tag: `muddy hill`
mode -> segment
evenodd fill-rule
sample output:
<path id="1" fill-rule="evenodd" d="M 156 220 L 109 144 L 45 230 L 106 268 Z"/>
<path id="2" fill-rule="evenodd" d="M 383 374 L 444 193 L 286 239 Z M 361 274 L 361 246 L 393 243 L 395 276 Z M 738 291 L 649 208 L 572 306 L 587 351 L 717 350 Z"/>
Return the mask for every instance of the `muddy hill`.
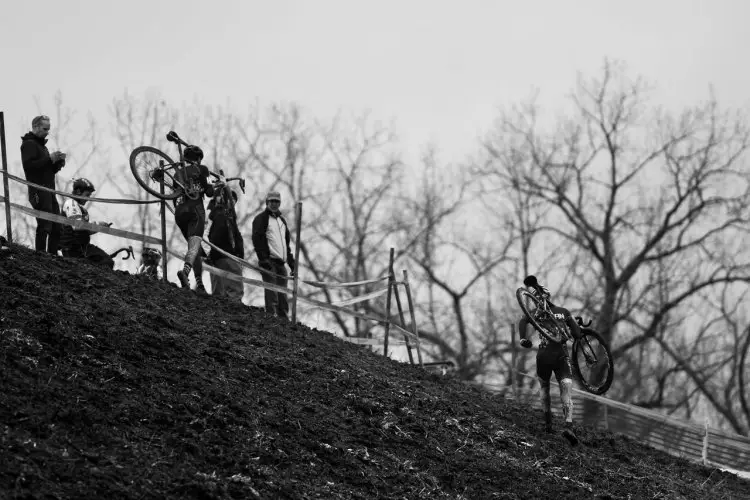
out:
<path id="1" fill-rule="evenodd" d="M 5 499 L 415 499 L 627 499 L 750 499 L 750 481 L 670 456 L 620 436 L 579 427 L 580 444 L 573 448 L 559 433 L 545 434 L 538 414 L 471 386 L 387 359 L 321 331 L 300 326 L 296 330 L 255 308 L 238 307 L 125 273 L 104 271 L 84 262 L 53 257 L 15 246 L 0 256 L 0 498 Z"/>

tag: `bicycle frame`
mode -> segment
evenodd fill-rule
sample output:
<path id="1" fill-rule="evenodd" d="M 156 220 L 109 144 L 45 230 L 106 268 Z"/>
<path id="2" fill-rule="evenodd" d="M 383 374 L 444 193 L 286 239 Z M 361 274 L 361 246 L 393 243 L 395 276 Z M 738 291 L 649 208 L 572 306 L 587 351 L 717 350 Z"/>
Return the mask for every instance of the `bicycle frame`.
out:
<path id="1" fill-rule="evenodd" d="M 166 137 L 169 142 L 173 142 L 177 145 L 179 157 L 179 161 L 169 164 L 161 165 L 160 171 L 165 175 L 169 176 L 173 186 L 181 190 L 184 195 L 190 199 L 195 200 L 200 196 L 200 192 L 188 190 L 188 187 L 178 180 L 176 176 L 171 174 L 170 170 L 174 169 L 178 173 L 186 166 L 186 162 L 184 158 L 183 147 L 187 145 L 174 131 L 170 131 Z M 237 177 L 226 178 L 221 169 L 218 174 L 209 170 L 209 174 L 224 184 L 234 181 L 238 181 L 243 194 L 245 193 L 245 179 Z"/>
<path id="2" fill-rule="evenodd" d="M 539 306 L 534 314 L 536 315 L 540 312 L 552 319 L 556 322 L 558 321 L 554 316 L 554 314 L 551 309 L 551 305 L 545 296 L 540 293 L 537 295 L 539 298 Z M 572 335 L 566 323 L 562 322 L 564 334 L 567 340 L 572 339 Z"/>

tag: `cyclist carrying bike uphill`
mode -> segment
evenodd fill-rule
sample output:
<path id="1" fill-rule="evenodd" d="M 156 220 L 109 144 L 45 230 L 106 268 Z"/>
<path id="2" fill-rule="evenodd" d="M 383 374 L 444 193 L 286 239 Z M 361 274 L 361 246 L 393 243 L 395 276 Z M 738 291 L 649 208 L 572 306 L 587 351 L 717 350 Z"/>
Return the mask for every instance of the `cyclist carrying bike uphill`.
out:
<path id="1" fill-rule="evenodd" d="M 202 262 L 201 258 L 205 253 L 201 245 L 202 238 L 205 230 L 205 222 L 206 216 L 203 201 L 204 196 L 213 197 L 215 189 L 221 189 L 224 185 L 220 182 L 212 184 L 208 183 L 209 172 L 208 168 L 200 163 L 204 156 L 203 151 L 198 146 L 190 145 L 185 148 L 184 153 L 185 164 L 184 168 L 177 172 L 175 178 L 189 190 L 200 193 L 194 200 L 183 194 L 175 199 L 175 221 L 188 243 L 188 249 L 185 256 L 183 269 L 177 272 L 177 276 L 183 288 L 189 288 L 189 272 L 193 271 L 196 282 L 196 292 L 206 293 L 202 280 Z"/>
<path id="2" fill-rule="evenodd" d="M 565 424 L 563 435 L 573 444 L 577 444 L 577 438 L 574 433 L 572 427 L 573 404 L 572 399 L 572 372 L 569 353 L 566 343 L 553 343 L 542 337 L 539 346 L 536 359 L 537 369 L 537 374 L 540 384 L 540 393 L 545 422 L 545 428 L 546 432 L 552 432 L 552 421 L 550 383 L 553 372 L 559 385 Z M 563 321 L 569 328 L 574 338 L 579 338 L 582 334 L 578 324 L 567 309 L 554 305 L 549 301 L 550 293 L 546 287 L 540 286 L 542 293 L 547 299 L 551 310 L 557 319 Z M 532 343 L 527 337 L 527 330 L 528 322 L 525 316 L 519 322 L 519 334 L 521 346 L 528 349 L 532 347 Z M 527 287 L 532 294 L 537 295 L 538 291 L 532 287 Z"/>

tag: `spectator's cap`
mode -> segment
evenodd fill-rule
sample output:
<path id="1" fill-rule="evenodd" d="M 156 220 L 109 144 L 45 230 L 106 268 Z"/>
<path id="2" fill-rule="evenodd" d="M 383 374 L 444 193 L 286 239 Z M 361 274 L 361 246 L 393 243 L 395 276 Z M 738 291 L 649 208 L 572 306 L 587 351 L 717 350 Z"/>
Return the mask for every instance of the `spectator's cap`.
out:
<path id="1" fill-rule="evenodd" d="M 32 128 L 38 126 L 43 121 L 50 121 L 50 120 L 49 116 L 44 115 L 40 115 L 33 118 L 32 123 Z"/>
<path id="2" fill-rule="evenodd" d="M 280 202 L 281 200 L 280 193 L 277 191 L 273 191 L 269 192 L 266 198 L 266 201 L 270 201 L 275 200 Z"/>

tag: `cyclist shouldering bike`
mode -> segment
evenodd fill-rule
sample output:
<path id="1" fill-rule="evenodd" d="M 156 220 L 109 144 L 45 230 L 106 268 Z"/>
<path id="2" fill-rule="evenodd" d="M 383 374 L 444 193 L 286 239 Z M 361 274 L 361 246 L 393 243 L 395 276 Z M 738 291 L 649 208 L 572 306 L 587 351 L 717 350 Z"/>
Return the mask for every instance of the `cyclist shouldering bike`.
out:
<path id="1" fill-rule="evenodd" d="M 516 297 L 525 316 L 519 321 L 520 344 L 525 348 L 533 346 L 528 338 L 527 326 L 532 325 L 542 338 L 537 355 L 537 374 L 539 381 L 546 429 L 549 433 L 552 429 L 552 420 L 550 390 L 551 375 L 554 373 L 559 385 L 566 430 L 562 433 L 573 444 L 577 443 L 577 438 L 572 430 L 573 410 L 572 394 L 573 374 L 587 391 L 599 395 L 604 394 L 609 388 L 613 379 L 613 362 L 611 352 L 601 335 L 588 327 L 592 322 L 584 323 L 580 317 L 573 317 L 569 311 L 552 303 L 549 289 L 539 284 L 535 276 L 527 276 L 524 280 L 524 286 L 516 290 Z M 568 352 L 567 340 L 573 340 L 572 355 Z"/>
<path id="2" fill-rule="evenodd" d="M 214 191 L 223 188 L 224 184 L 220 181 L 209 183 L 208 178 L 210 174 L 208 168 L 201 164 L 204 156 L 203 151 L 198 146 L 190 145 L 185 148 L 184 153 L 185 167 L 177 172 L 174 178 L 189 191 L 198 195 L 190 197 L 185 192 L 175 199 L 175 221 L 188 243 L 188 249 L 184 261 L 183 269 L 176 274 L 183 288 L 189 288 L 189 272 L 193 271 L 196 283 L 196 292 L 205 294 L 205 288 L 202 281 L 202 257 L 206 256 L 201 244 L 205 228 L 205 219 L 204 196 L 213 197 Z"/>
<path id="3" fill-rule="evenodd" d="M 137 182 L 149 193 L 163 200 L 174 200 L 175 208 L 175 221 L 188 243 L 188 249 L 185 256 L 183 269 L 177 272 L 177 276 L 183 288 L 189 288 L 189 272 L 193 271 L 196 282 L 196 292 L 206 294 L 202 279 L 202 257 L 206 256 L 201 244 L 205 227 L 206 215 L 204 205 L 204 196 L 212 197 L 223 189 L 227 182 L 238 181 L 243 194 L 245 183 L 244 179 L 237 177 L 226 178 L 222 171 L 212 173 L 202 162 L 204 155 L 200 147 L 189 144 L 180 138 L 173 130 L 166 135 L 168 141 L 177 145 L 180 155 L 179 161 L 174 161 L 164 152 L 151 146 L 139 146 L 132 150 L 129 161 L 131 170 Z M 216 181 L 210 184 L 208 180 L 209 176 L 216 177 Z"/>

